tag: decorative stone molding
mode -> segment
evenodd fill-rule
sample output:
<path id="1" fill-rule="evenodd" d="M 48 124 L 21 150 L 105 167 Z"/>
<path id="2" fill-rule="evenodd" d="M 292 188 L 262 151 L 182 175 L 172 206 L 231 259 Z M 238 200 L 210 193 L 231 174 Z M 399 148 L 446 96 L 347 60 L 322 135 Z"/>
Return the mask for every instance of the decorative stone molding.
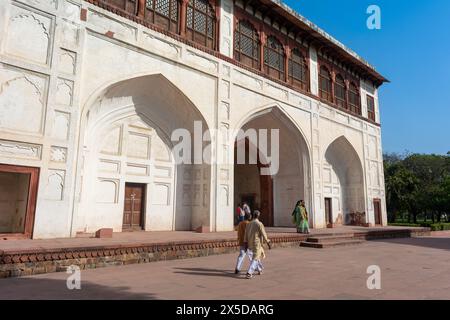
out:
<path id="1" fill-rule="evenodd" d="M 1 156 L 22 158 L 39 160 L 41 159 L 42 147 L 41 145 L 31 144 L 21 142 L 2 140 L 0 140 L 0 154 Z"/>

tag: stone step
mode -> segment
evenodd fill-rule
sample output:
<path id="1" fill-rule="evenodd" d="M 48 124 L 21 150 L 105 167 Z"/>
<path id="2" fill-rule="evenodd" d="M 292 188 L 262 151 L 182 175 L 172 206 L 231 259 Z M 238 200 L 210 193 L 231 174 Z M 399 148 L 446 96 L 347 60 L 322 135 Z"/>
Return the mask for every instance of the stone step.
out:
<path id="1" fill-rule="evenodd" d="M 358 245 L 363 243 L 365 241 L 359 240 L 342 240 L 344 241 L 339 241 L 331 242 L 333 241 L 325 242 L 311 242 L 305 241 L 301 242 L 300 246 L 305 247 L 322 249 L 325 248 L 331 248 L 335 247 L 344 246 Z"/>
<path id="2" fill-rule="evenodd" d="M 312 236 L 308 237 L 306 241 L 309 242 L 319 243 L 328 242 L 332 242 L 348 240 L 354 240 L 355 238 L 353 234 L 349 235 L 340 235 L 320 236 Z"/>

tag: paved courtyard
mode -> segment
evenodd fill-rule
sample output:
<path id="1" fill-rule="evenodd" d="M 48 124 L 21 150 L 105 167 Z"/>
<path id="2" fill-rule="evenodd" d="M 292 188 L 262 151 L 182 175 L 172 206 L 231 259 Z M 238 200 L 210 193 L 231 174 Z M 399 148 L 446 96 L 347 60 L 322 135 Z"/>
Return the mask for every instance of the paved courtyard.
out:
<path id="1" fill-rule="evenodd" d="M 237 276 L 232 273 L 236 255 L 223 255 L 184 260 L 167 261 L 145 264 L 87 270 L 81 272 L 82 290 L 68 290 L 66 286 L 67 273 L 57 273 L 19 278 L 0 279 L 0 299 L 253 299 L 450 299 L 450 233 L 436 233 L 430 237 L 374 241 L 368 242 L 361 245 L 322 250 L 305 248 L 276 249 L 269 251 L 265 260 L 265 273 L 250 280 L 245 279 L 243 274 Z M 381 290 L 368 290 L 366 284 L 368 276 L 366 272 L 369 265 L 378 265 L 381 269 Z"/>

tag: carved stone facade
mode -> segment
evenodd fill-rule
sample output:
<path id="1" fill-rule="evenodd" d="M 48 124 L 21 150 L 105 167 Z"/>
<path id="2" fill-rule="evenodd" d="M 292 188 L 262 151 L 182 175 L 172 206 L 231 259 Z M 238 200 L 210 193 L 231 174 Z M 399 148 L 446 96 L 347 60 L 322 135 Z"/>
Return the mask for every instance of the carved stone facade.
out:
<path id="1" fill-rule="evenodd" d="M 194 230 L 203 225 L 213 232 L 233 230 L 236 203 L 246 194 L 256 193 L 255 206 L 271 206 L 274 226 L 290 226 L 290 215 L 297 199 L 305 199 L 313 228 L 325 228 L 327 224 L 324 199 L 332 198 L 332 218 L 334 224 L 346 223 L 350 214 L 364 212 L 366 224 L 375 225 L 374 199 L 381 199 L 382 225 L 387 223 L 377 89 L 371 80 L 360 79 L 361 117 L 339 109 L 318 98 L 318 53 L 313 45 L 308 47 L 310 92 L 302 92 L 233 61 L 234 1 L 217 1 L 218 50 L 213 52 L 151 27 L 96 5 L 97 1 L 67 0 L 5 0 L 0 2 L 0 165 L 39 168 L 32 238 L 74 237 L 79 232 L 91 233 L 101 228 L 113 228 L 117 233 L 123 229 L 124 209 L 127 205 L 126 190 L 128 184 L 144 185 L 142 228 L 146 230 Z M 237 130 L 250 127 L 280 130 L 280 171 L 271 177 L 270 192 L 265 195 L 246 187 L 233 163 Z M 177 165 L 174 161 L 172 132 L 181 127 L 194 134 L 194 121 L 201 123 L 203 130 L 217 130 L 218 135 L 212 135 L 207 164 Z M 366 94 L 375 97 L 376 122 L 367 120 Z M 22 176 L 3 175 L 19 186 Z M 0 206 L 7 205 L 8 193 L 0 194 Z M 267 205 L 257 199 L 270 196 Z M 24 201 L 20 194 L 16 202 Z"/>

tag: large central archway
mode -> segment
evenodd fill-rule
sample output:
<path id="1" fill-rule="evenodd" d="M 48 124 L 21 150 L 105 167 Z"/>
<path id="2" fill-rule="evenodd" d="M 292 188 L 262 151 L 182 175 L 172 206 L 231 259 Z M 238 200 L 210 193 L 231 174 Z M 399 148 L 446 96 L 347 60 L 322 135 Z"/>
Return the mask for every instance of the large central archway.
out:
<path id="1" fill-rule="evenodd" d="M 245 132 L 250 129 L 258 130 L 263 129 L 268 130 L 268 137 L 270 137 L 270 130 L 279 129 L 279 163 L 278 170 L 270 175 L 261 175 L 261 170 L 266 167 L 269 158 L 274 156 L 270 143 L 266 154 L 270 157 L 266 160 L 259 150 L 257 162 L 252 164 L 247 161 L 243 164 L 237 163 L 236 149 L 235 153 L 234 178 L 234 203 L 235 209 L 239 203 L 246 202 L 254 209 L 258 209 L 262 212 L 261 220 L 267 226 L 274 226 L 285 227 L 292 226 L 291 214 L 296 202 L 301 199 L 305 200 L 308 208 L 311 208 L 310 178 L 310 158 L 307 143 L 299 129 L 284 111 L 279 106 L 273 106 L 254 114 L 245 121 L 241 128 Z M 235 144 L 235 148 L 245 143 L 246 156 L 247 160 L 250 147 L 257 148 L 246 139 L 242 140 L 237 137 Z"/>
<path id="2" fill-rule="evenodd" d="M 78 212 L 74 225 L 76 231 L 92 232 L 100 228 L 108 227 L 120 232 L 125 229 L 164 230 L 192 230 L 202 225 L 210 226 L 209 214 L 210 164 L 194 164 L 194 153 L 191 148 L 189 163 L 178 164 L 170 136 L 176 129 L 182 129 L 193 135 L 196 121 L 201 123 L 203 130 L 208 130 L 207 123 L 199 111 L 189 99 L 164 76 L 157 74 L 120 81 L 102 90 L 84 113 L 82 131 L 82 162 L 80 182 L 82 186 Z"/>

